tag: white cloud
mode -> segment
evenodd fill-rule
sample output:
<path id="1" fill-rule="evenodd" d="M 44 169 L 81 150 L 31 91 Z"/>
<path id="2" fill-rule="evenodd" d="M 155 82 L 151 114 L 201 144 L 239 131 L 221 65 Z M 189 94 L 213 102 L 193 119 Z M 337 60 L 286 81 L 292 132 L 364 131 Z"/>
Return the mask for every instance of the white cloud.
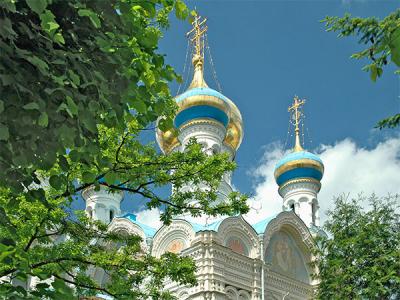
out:
<path id="1" fill-rule="evenodd" d="M 344 193 L 354 196 L 361 192 L 367 195 L 375 193 L 379 196 L 384 196 L 389 193 L 394 194 L 400 194 L 400 137 L 396 138 L 392 138 L 380 143 L 374 149 L 367 149 L 358 147 L 355 142 L 350 139 L 346 139 L 336 143 L 335 145 L 323 145 L 319 147 L 319 154 L 325 165 L 325 172 L 322 181 L 322 188 L 318 196 L 320 207 L 321 220 L 324 221 L 326 217 L 325 213 L 327 209 L 331 207 L 334 197 Z M 260 166 L 254 171 L 255 181 L 255 195 L 250 203 L 253 208 L 245 217 L 253 224 L 273 214 L 281 211 L 282 205 L 282 200 L 277 191 L 278 188 L 275 182 L 273 175 L 274 167 L 277 162 L 284 154 L 282 146 L 274 144 L 266 148 L 265 154 Z"/>
<path id="2" fill-rule="evenodd" d="M 135 212 L 133 213 L 136 215 L 136 219 L 137 221 L 156 229 L 160 228 L 162 224 L 160 220 L 160 210 L 157 208 L 152 208 L 151 210 L 147 209 Z"/>

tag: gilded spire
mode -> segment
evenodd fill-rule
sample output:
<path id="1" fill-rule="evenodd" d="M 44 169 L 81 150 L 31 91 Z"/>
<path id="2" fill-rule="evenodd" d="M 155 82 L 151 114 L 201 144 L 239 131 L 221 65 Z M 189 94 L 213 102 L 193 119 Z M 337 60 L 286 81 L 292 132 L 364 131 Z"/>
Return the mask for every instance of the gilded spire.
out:
<path id="1" fill-rule="evenodd" d="M 300 141 L 300 132 L 299 125 L 301 121 L 301 116 L 302 114 L 299 108 L 303 105 L 305 104 L 305 100 L 302 100 L 295 96 L 293 105 L 288 108 L 288 112 L 291 112 L 294 123 L 295 129 L 295 145 L 293 149 L 294 152 L 302 151 L 304 149 L 303 148 Z"/>
<path id="2" fill-rule="evenodd" d="M 193 27 L 187 34 L 190 40 L 194 47 L 194 51 L 192 61 L 194 68 L 194 74 L 193 79 L 188 89 L 199 87 L 208 87 L 204 79 L 203 71 L 204 59 L 204 35 L 208 28 L 205 24 L 207 20 L 206 18 L 203 19 L 199 16 L 195 16 L 195 17 L 192 23 Z"/>

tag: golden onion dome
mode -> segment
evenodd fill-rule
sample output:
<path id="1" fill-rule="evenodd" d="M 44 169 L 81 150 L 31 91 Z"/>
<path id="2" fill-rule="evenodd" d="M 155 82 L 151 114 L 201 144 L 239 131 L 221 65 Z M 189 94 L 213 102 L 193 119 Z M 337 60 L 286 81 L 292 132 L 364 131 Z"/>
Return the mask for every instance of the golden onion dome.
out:
<path id="1" fill-rule="evenodd" d="M 289 107 L 289 112 L 293 112 L 293 116 L 295 129 L 295 144 L 292 152 L 282 158 L 275 167 L 274 174 L 275 179 L 280 188 L 284 186 L 288 183 L 294 180 L 310 180 L 319 183 L 323 176 L 324 170 L 324 166 L 322 161 L 318 156 L 303 149 L 300 140 L 300 130 L 299 125 L 301 121 L 301 114 L 299 109 L 305 102 L 305 100 L 301 100 L 296 96 L 294 99 L 294 104 Z"/>
<path id="2" fill-rule="evenodd" d="M 231 100 L 216 90 L 209 88 L 202 77 L 202 72 L 196 72 L 192 83 L 187 91 L 175 97 L 176 102 L 178 106 L 178 110 L 174 122 L 174 128 L 165 132 L 157 129 L 157 139 L 161 148 L 164 153 L 168 153 L 180 144 L 177 136 L 180 128 L 195 120 L 212 120 L 221 123 L 226 129 L 226 134 L 224 143 L 235 151 L 239 148 L 243 138 L 243 128 L 242 117 L 238 108 Z M 197 80 L 200 73 L 202 80 Z"/>
<path id="3" fill-rule="evenodd" d="M 191 32 L 194 32 L 195 36 L 192 40 L 195 44 L 195 52 L 192 59 L 194 70 L 193 79 L 188 89 L 181 94 L 175 97 L 176 102 L 178 106 L 178 110 L 174 120 L 174 128 L 165 132 L 158 130 L 156 132 L 158 142 L 161 148 L 164 153 L 169 153 L 180 144 L 178 137 L 179 130 L 184 126 L 186 126 L 194 121 L 209 120 L 218 122 L 226 128 L 226 134 L 224 143 L 235 151 L 239 148 L 243 138 L 243 130 L 242 117 L 238 108 L 232 101 L 221 93 L 213 89 L 209 88 L 204 79 L 203 68 L 204 58 L 204 53 L 202 53 L 201 35 L 205 32 L 206 28 L 201 28 L 205 21 L 200 22 L 200 18 L 196 18 L 193 24 L 194 28 Z"/>

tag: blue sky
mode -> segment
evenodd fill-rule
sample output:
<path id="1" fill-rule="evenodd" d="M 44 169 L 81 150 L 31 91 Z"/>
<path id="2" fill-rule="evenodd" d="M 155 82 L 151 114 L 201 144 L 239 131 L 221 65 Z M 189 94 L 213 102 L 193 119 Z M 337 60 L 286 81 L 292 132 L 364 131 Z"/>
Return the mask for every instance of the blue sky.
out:
<path id="1" fill-rule="evenodd" d="M 360 70 L 366 61 L 358 61 L 349 58 L 351 54 L 362 48 L 355 38 L 338 39 L 336 33 L 328 33 L 319 21 L 327 15 L 342 16 L 346 12 L 363 17 L 373 16 L 384 17 L 399 6 L 400 1 L 194 1 L 187 4 L 192 8 L 196 6 L 200 14 L 208 18 L 208 39 L 218 79 L 221 84 L 223 93 L 234 101 L 242 113 L 245 129 L 244 140 L 237 156 L 238 169 L 235 174 L 234 183 L 243 192 L 252 193 L 252 179 L 246 176 L 247 171 L 257 166 L 264 153 L 264 145 L 279 141 L 285 143 L 287 134 L 288 118 L 287 108 L 295 94 L 308 99 L 305 107 L 306 123 L 311 140 L 306 136 L 305 140 L 307 148 L 312 149 L 321 144 L 330 144 L 350 136 L 361 146 L 372 147 L 389 132 L 370 133 L 378 120 L 399 111 L 399 91 L 400 81 L 391 68 L 385 70 L 384 76 L 374 83 L 369 79 L 368 73 Z M 171 27 L 160 44 L 160 51 L 166 54 L 166 59 L 178 72 L 182 72 L 185 58 L 187 41 L 184 33 L 190 29 L 190 24 L 172 20 Z M 211 87 L 218 88 L 208 72 L 207 81 Z M 172 91 L 176 93 L 176 86 L 172 86 Z"/>
<path id="2" fill-rule="evenodd" d="M 245 131 L 244 139 L 236 158 L 238 166 L 233 178 L 233 183 L 240 191 L 251 195 L 263 202 L 264 210 L 261 214 L 267 214 L 280 208 L 280 200 L 276 193 L 277 188 L 271 176 L 275 162 L 283 155 L 288 126 L 288 107 L 295 95 L 308 99 L 305 107 L 307 135 L 305 141 L 306 149 L 320 153 L 326 160 L 326 184 L 330 184 L 323 197 L 331 198 L 333 193 L 347 192 L 354 185 L 352 180 L 343 182 L 343 174 L 352 178 L 361 188 L 375 182 L 381 186 L 385 186 L 373 178 L 374 168 L 388 162 L 386 177 L 396 177 L 400 172 L 398 129 L 380 131 L 372 129 L 378 120 L 398 112 L 400 107 L 400 78 L 395 75 L 393 66 L 385 69 L 383 77 L 373 84 L 368 74 L 360 69 L 368 62 L 350 59 L 350 55 L 363 47 L 357 43 L 357 38 L 337 38 L 337 33 L 327 33 L 321 21 L 326 15 L 342 16 L 347 12 L 360 17 L 384 17 L 399 7 L 399 1 L 216 1 L 191 1 L 187 2 L 190 8 L 196 7 L 199 14 L 208 18 L 208 39 L 218 79 L 222 87 L 222 92 L 236 103 L 242 113 Z M 171 26 L 160 43 L 159 53 L 166 53 L 166 61 L 181 73 L 184 65 L 187 43 L 185 34 L 190 28 L 190 24 L 171 18 Z M 144 201 L 134 202 L 128 199 L 122 203 L 122 210 L 137 211 Z M 210 73 L 210 65 L 206 64 L 206 80 L 211 88 L 218 89 Z M 388 185 L 388 192 L 400 192 L 400 184 L 395 180 Z M 151 223 L 155 215 L 150 215 L 142 220 Z M 171 84 L 172 94 L 177 93 L 177 84 Z M 147 139 L 154 140 L 154 134 L 150 133 Z M 368 178 L 363 177 L 364 172 L 370 174 Z"/>
<path id="3" fill-rule="evenodd" d="M 386 68 L 383 77 L 373 84 L 368 74 L 360 69 L 368 62 L 350 59 L 350 54 L 363 49 L 356 38 L 337 38 L 337 33 L 327 33 L 320 20 L 327 16 L 343 16 L 347 11 L 355 16 L 366 17 L 374 16 L 382 18 L 399 7 L 399 1 L 216 1 L 187 1 L 190 8 L 196 7 L 199 14 L 208 18 L 208 39 L 218 79 L 222 87 L 222 92 L 236 103 L 242 113 L 245 131 L 244 139 L 236 158 L 238 166 L 233 178 L 233 184 L 241 191 L 254 197 L 263 207 L 254 218 L 258 219 L 280 209 L 281 201 L 276 192 L 277 188 L 272 177 L 273 166 L 283 153 L 287 134 L 289 116 L 287 110 L 295 94 L 307 100 L 305 110 L 307 127 L 305 142 L 308 149 L 321 154 L 326 161 L 326 178 L 321 196 L 326 199 L 320 206 L 325 210 L 330 207 L 332 196 L 336 193 L 360 192 L 363 187 L 371 186 L 370 192 L 385 193 L 385 177 L 396 177 L 396 172 L 400 171 L 398 129 L 380 131 L 373 128 L 378 120 L 398 112 L 400 107 L 399 96 L 400 80 L 392 67 Z M 189 24 L 172 19 L 171 26 L 160 43 L 160 52 L 166 54 L 166 61 L 182 74 L 187 45 L 185 34 L 191 28 Z M 384 182 L 374 179 L 374 169 L 386 162 Z M 206 80 L 211 88 L 218 89 L 211 75 L 210 65 L 206 63 Z M 387 184 L 387 192 L 400 192 L 400 183 L 394 181 Z M 145 215 L 143 221 L 151 223 L 156 214 Z M 171 85 L 172 92 L 177 93 L 177 85 Z M 131 210 L 133 205 L 127 201 L 124 205 Z M 345 176 L 349 176 L 353 179 L 342 182 Z"/>

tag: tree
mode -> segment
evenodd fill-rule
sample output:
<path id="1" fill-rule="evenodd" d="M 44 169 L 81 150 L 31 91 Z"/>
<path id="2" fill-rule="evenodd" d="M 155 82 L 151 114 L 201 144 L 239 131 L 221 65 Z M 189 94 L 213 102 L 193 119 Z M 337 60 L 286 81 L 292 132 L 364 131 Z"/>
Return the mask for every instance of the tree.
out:
<path id="1" fill-rule="evenodd" d="M 328 31 L 339 31 L 339 37 L 343 37 L 355 35 L 361 37 L 358 43 L 366 45 L 365 49 L 350 56 L 356 59 L 362 59 L 366 58 L 370 60 L 370 63 L 364 66 L 363 70 L 368 71 L 372 81 L 376 81 L 383 73 L 383 67 L 392 62 L 396 68 L 400 67 L 400 8 L 382 20 L 373 17 L 367 18 L 352 18 L 350 14 L 346 14 L 343 18 L 327 16 L 322 22 L 325 22 Z M 394 115 L 378 122 L 377 127 L 382 128 L 387 127 L 392 128 L 400 125 L 400 113 Z M 395 73 L 400 75 L 400 69 L 397 69 Z"/>
<path id="2" fill-rule="evenodd" d="M 181 20 L 188 16 L 188 10 L 181 0 L 126 0 L 100 1 L 78 0 L 71 1 L 55 0 L 2 0 L 0 4 L 0 45 L 2 53 L 0 63 L 0 168 L 4 175 L 0 179 L 0 183 L 8 185 L 14 189 L 22 190 L 31 183 L 38 180 L 35 175 L 35 169 L 49 170 L 64 153 L 65 149 L 79 147 L 86 151 L 85 160 L 90 163 L 96 162 L 98 124 L 123 128 L 129 110 L 133 110 L 137 121 L 144 128 L 160 116 L 166 117 L 161 126 L 171 125 L 174 108 L 167 83 L 178 78 L 172 68 L 164 63 L 164 56 L 157 53 L 157 45 L 163 29 L 168 28 L 168 15 L 173 9 Z"/>
<path id="3" fill-rule="evenodd" d="M 153 144 L 143 144 L 138 136 L 160 117 L 159 128 L 163 130 L 170 128 L 176 107 L 168 88 L 168 82 L 179 78 L 172 68 L 164 63 L 164 57 L 156 52 L 162 28 L 168 28 L 168 15 L 174 10 L 179 19 L 187 19 L 188 11 L 182 1 L 162 0 L 147 1 L 117 0 L 113 1 L 7 0 L 0 3 L 0 46 L 3 54 L 0 63 L 0 168 L 3 172 L 0 181 L 0 299 L 11 299 L 72 299 L 79 295 L 109 294 L 118 299 L 144 299 L 153 298 L 170 299 L 171 295 L 162 289 L 166 279 L 183 284 L 195 284 L 195 267 L 191 259 L 168 253 L 157 259 L 142 252 L 139 237 L 108 231 L 106 225 L 88 219 L 83 213 L 71 211 L 71 203 L 79 192 L 89 187 L 106 189 L 110 192 L 130 192 L 137 198 L 148 198 L 148 208 L 159 207 L 162 211 L 162 221 L 167 225 L 176 214 L 189 213 L 195 216 L 204 213 L 213 215 L 244 213 L 248 210 L 245 196 L 233 192 L 226 204 L 217 204 L 217 192 L 222 176 L 236 167 L 226 154 L 207 156 L 199 144 L 192 140 L 184 153 L 160 154 Z M 87 275 L 94 269 L 104 269 L 109 280 L 105 284 L 94 281 Z M 158 187 L 174 184 L 169 197 L 158 193 Z M 25 283 L 32 278 L 38 278 L 39 282 L 33 290 L 27 290 Z M 188 182 L 193 183 L 194 190 L 182 192 L 180 187 Z M 189 204 L 195 197 L 199 206 Z M 207 188 L 196 188 L 198 183 Z"/>
<path id="4" fill-rule="evenodd" d="M 317 259 L 315 264 L 319 270 L 317 275 L 320 281 L 317 293 L 317 299 L 398 299 L 400 288 L 400 219 L 398 202 L 399 196 L 378 199 L 374 194 L 367 199 L 363 195 L 356 199 L 349 200 L 343 196 L 336 199 L 334 209 L 328 213 L 329 218 L 325 225 L 328 236 L 318 238 L 315 252 Z M 365 208 L 366 199 L 370 207 Z"/>

